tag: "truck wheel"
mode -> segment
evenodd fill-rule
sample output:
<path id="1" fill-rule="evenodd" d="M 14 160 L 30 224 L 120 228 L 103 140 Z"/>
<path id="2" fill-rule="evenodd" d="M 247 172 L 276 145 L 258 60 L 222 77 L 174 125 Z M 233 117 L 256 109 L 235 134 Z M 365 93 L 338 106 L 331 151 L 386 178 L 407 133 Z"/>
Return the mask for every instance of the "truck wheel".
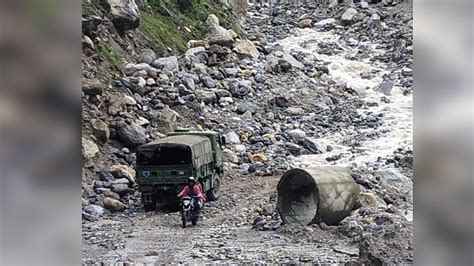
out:
<path id="1" fill-rule="evenodd" d="M 144 207 L 145 211 L 155 211 L 156 207 L 156 197 L 154 196 L 152 196 L 152 201 L 151 203 L 147 203 L 145 204 L 144 202 Z"/>
<path id="2" fill-rule="evenodd" d="M 220 194 L 220 179 L 219 175 L 216 174 L 214 182 L 214 187 L 209 190 L 207 194 L 208 198 L 212 201 L 214 201 L 218 199 Z"/>
<path id="3" fill-rule="evenodd" d="M 155 205 L 151 204 L 144 204 L 144 207 L 145 211 L 149 212 L 150 211 L 154 211 L 155 209 Z"/>

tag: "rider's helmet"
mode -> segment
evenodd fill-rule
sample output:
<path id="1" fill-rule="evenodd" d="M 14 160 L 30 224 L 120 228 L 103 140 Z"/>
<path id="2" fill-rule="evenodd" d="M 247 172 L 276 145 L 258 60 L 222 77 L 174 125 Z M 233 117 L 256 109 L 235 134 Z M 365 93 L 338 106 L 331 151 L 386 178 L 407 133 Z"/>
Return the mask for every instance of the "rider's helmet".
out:
<path id="1" fill-rule="evenodd" d="M 196 181 L 194 177 L 192 176 L 191 175 L 188 179 L 188 182 L 192 182 L 195 183 Z"/>

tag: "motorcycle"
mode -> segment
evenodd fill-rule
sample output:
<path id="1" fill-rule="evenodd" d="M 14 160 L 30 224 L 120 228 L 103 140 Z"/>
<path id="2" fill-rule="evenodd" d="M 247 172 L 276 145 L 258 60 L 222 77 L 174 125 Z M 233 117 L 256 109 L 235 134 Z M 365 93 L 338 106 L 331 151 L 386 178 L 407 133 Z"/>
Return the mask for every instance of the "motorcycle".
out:
<path id="1" fill-rule="evenodd" d="M 182 209 L 181 213 L 182 225 L 183 228 L 186 228 L 187 221 L 188 223 L 190 220 L 193 226 L 197 225 L 197 221 L 199 217 L 199 208 L 196 207 L 199 205 L 198 198 L 194 197 L 193 198 L 186 196 L 181 198 L 181 203 Z"/>

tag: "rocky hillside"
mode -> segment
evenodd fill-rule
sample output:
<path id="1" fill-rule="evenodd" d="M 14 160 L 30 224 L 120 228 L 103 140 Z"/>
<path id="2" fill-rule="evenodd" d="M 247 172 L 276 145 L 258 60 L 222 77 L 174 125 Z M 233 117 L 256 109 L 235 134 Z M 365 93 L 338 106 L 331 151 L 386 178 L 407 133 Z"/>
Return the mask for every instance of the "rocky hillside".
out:
<path id="1" fill-rule="evenodd" d="M 265 251 L 243 245 L 238 251 L 226 252 L 224 246 L 215 246 L 211 235 L 232 238 L 233 232 L 239 236 L 235 243 L 246 243 L 247 239 L 239 230 L 251 230 L 256 238 L 275 237 L 266 233 L 276 231 L 281 247 L 293 245 L 294 249 L 269 250 L 268 257 L 258 259 L 264 262 L 308 262 L 339 263 L 344 262 L 411 263 L 413 258 L 412 233 L 413 195 L 412 114 L 412 25 L 411 6 L 390 1 L 374 4 L 365 2 L 340 4 L 336 1 L 328 5 L 284 5 L 252 4 L 246 8 L 243 1 L 104 0 L 84 2 L 83 29 L 83 178 L 84 261 L 128 261 L 128 254 L 138 254 L 134 261 L 144 261 L 144 257 L 157 260 L 166 247 L 154 247 L 145 254 L 123 237 L 137 234 L 146 238 L 149 223 L 167 224 L 160 234 L 170 231 L 175 219 L 162 213 L 150 215 L 143 212 L 133 170 L 136 146 L 161 137 L 178 126 L 212 129 L 226 136 L 227 144 L 225 149 L 226 173 L 224 184 L 230 199 L 210 203 L 203 227 L 224 226 L 196 235 L 205 242 L 192 244 L 216 251 L 218 255 L 200 251 L 195 254 L 203 263 L 217 260 L 230 263 L 249 262 L 240 255 L 249 253 L 257 256 Z M 357 209 L 337 226 L 303 227 L 283 225 L 274 207 L 275 191 L 265 183 L 273 184 L 282 172 L 291 168 L 312 165 L 343 165 L 351 168 L 354 178 L 362 190 Z M 305 248 L 321 248 L 326 252 L 307 255 L 299 248 L 303 243 Z M 194 261 L 192 256 L 180 261 L 172 253 L 165 261 L 180 263 Z M 179 239 L 169 244 L 181 247 Z M 115 231 L 110 238 L 111 224 Z"/>

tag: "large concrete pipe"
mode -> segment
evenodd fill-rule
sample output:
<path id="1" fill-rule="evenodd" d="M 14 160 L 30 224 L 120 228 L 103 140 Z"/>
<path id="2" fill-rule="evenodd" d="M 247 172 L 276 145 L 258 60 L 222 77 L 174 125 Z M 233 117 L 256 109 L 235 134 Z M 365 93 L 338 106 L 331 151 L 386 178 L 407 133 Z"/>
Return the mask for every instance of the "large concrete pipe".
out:
<path id="1" fill-rule="evenodd" d="M 329 225 L 336 225 L 352 211 L 356 202 L 360 189 L 351 176 L 349 169 L 344 167 L 332 166 L 288 170 L 281 178 L 277 186 L 278 194 L 277 208 L 284 223 L 295 223 L 308 224 L 324 222 Z"/>

